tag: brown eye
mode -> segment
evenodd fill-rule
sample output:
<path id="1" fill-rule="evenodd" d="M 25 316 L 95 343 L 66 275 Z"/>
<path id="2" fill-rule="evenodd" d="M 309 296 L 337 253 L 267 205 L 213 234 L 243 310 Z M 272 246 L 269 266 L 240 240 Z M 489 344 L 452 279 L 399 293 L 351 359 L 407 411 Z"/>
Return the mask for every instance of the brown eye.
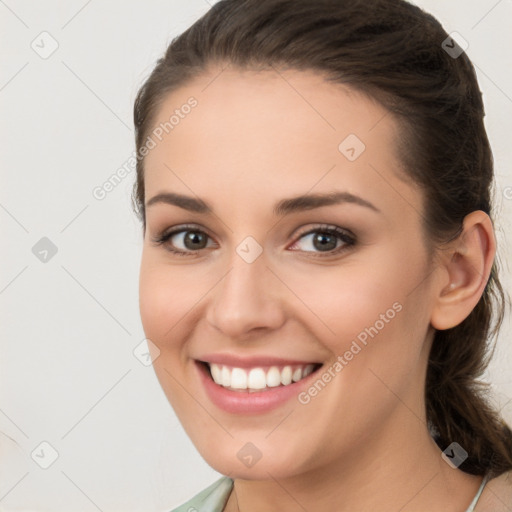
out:
<path id="1" fill-rule="evenodd" d="M 326 233 L 316 233 L 313 238 L 313 246 L 321 251 L 326 250 L 332 250 L 336 248 L 337 244 L 337 237 L 334 235 Z"/>
<path id="2" fill-rule="evenodd" d="M 187 249 L 192 250 L 196 250 L 206 248 L 208 236 L 202 232 L 196 231 L 184 231 L 185 235 L 182 239 L 183 244 Z M 178 235 L 174 235 L 172 238 L 176 237 Z"/>
<path id="3" fill-rule="evenodd" d="M 309 231 L 301 235 L 297 241 L 293 244 L 292 248 L 295 249 L 300 245 L 299 241 L 303 241 L 303 247 L 298 249 L 304 252 L 319 253 L 327 253 L 334 254 L 347 249 L 355 244 L 355 237 L 344 230 L 337 227 L 321 227 Z"/>
<path id="4" fill-rule="evenodd" d="M 167 250 L 178 255 L 192 255 L 201 250 L 211 246 L 212 244 L 208 245 L 208 242 L 211 237 L 203 231 L 194 227 L 181 226 L 181 228 L 166 232 L 152 240 L 157 245 L 164 245 Z"/>

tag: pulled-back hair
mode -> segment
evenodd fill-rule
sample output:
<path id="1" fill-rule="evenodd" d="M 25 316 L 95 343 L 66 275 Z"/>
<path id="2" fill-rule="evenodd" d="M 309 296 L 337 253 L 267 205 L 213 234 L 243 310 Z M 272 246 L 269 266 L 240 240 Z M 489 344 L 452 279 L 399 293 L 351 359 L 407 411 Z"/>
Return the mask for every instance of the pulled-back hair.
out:
<path id="1" fill-rule="evenodd" d="M 134 110 L 137 150 L 141 148 L 151 129 L 160 106 L 169 93 L 200 76 L 213 66 L 229 65 L 242 70 L 282 69 L 312 70 L 329 81 L 347 85 L 371 97 L 393 113 L 400 129 L 397 146 L 406 176 L 421 188 L 425 199 L 423 222 L 426 239 L 432 247 L 439 247 L 461 234 L 463 218 L 474 210 L 482 210 L 492 218 L 493 157 L 484 125 L 484 107 L 474 68 L 465 52 L 459 55 L 448 52 L 445 42 L 449 36 L 437 20 L 421 9 L 402 0 L 221 0 L 182 34 L 174 39 L 137 95 Z M 455 441 L 468 452 L 468 457 L 459 468 L 474 475 L 492 474 L 496 476 L 512 468 L 512 432 L 491 404 L 489 386 L 480 380 L 493 353 L 493 342 L 504 317 L 505 294 L 498 278 L 496 258 L 488 282 L 477 305 L 462 323 L 448 330 L 436 330 L 428 363 L 425 391 L 426 413 L 431 434 L 442 451 Z M 146 229 L 144 202 L 144 159 L 137 162 L 137 176 L 132 197 L 135 211 Z M 448 48 L 458 49 L 457 43 L 449 39 Z"/>

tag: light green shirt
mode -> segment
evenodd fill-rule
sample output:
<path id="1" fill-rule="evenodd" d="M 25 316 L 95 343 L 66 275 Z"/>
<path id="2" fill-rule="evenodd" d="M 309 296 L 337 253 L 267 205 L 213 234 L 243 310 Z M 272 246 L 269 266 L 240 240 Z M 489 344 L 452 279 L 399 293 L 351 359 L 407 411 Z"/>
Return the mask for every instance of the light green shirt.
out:
<path id="1" fill-rule="evenodd" d="M 227 477 L 222 477 L 211 485 L 202 491 L 186 503 L 171 511 L 172 512 L 222 512 L 227 502 L 233 487 L 233 480 Z M 465 512 L 473 512 L 488 479 L 487 475 L 485 476 L 475 496 L 470 505 Z"/>
<path id="2" fill-rule="evenodd" d="M 222 512 L 227 502 L 233 486 L 233 480 L 227 477 L 223 477 L 218 480 L 195 496 L 184 504 L 173 510 L 170 512 Z"/>

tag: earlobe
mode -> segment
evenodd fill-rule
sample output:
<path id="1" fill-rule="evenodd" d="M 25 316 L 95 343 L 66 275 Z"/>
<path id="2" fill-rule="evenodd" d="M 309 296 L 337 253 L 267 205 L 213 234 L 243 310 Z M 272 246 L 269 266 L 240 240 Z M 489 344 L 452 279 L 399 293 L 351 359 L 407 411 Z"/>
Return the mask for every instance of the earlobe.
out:
<path id="1" fill-rule="evenodd" d="M 463 223 L 463 229 L 459 237 L 451 243 L 443 258 L 444 273 L 445 277 L 444 282 L 440 283 L 436 291 L 435 301 L 431 317 L 431 323 L 433 327 L 439 330 L 449 329 L 461 323 L 471 312 L 477 304 L 481 297 L 489 278 L 496 250 L 496 245 L 492 223 L 490 217 L 484 212 L 479 210 L 471 213 L 466 216 Z"/>

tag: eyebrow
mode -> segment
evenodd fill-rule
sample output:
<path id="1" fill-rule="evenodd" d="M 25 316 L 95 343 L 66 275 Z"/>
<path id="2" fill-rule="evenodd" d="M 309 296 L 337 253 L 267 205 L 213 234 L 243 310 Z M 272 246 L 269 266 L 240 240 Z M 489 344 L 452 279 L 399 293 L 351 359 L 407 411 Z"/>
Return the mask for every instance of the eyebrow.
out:
<path id="1" fill-rule="evenodd" d="M 381 212 L 378 208 L 367 200 L 348 192 L 342 191 L 335 191 L 330 193 L 318 194 L 307 194 L 281 200 L 276 203 L 273 208 L 273 214 L 276 216 L 284 216 L 291 213 L 313 209 L 336 204 L 350 203 L 368 208 L 376 212 Z M 189 211 L 206 215 L 213 215 L 213 209 L 209 204 L 201 199 L 176 193 L 164 192 L 156 195 L 146 202 L 146 208 L 158 203 L 162 203 L 176 206 Z"/>

